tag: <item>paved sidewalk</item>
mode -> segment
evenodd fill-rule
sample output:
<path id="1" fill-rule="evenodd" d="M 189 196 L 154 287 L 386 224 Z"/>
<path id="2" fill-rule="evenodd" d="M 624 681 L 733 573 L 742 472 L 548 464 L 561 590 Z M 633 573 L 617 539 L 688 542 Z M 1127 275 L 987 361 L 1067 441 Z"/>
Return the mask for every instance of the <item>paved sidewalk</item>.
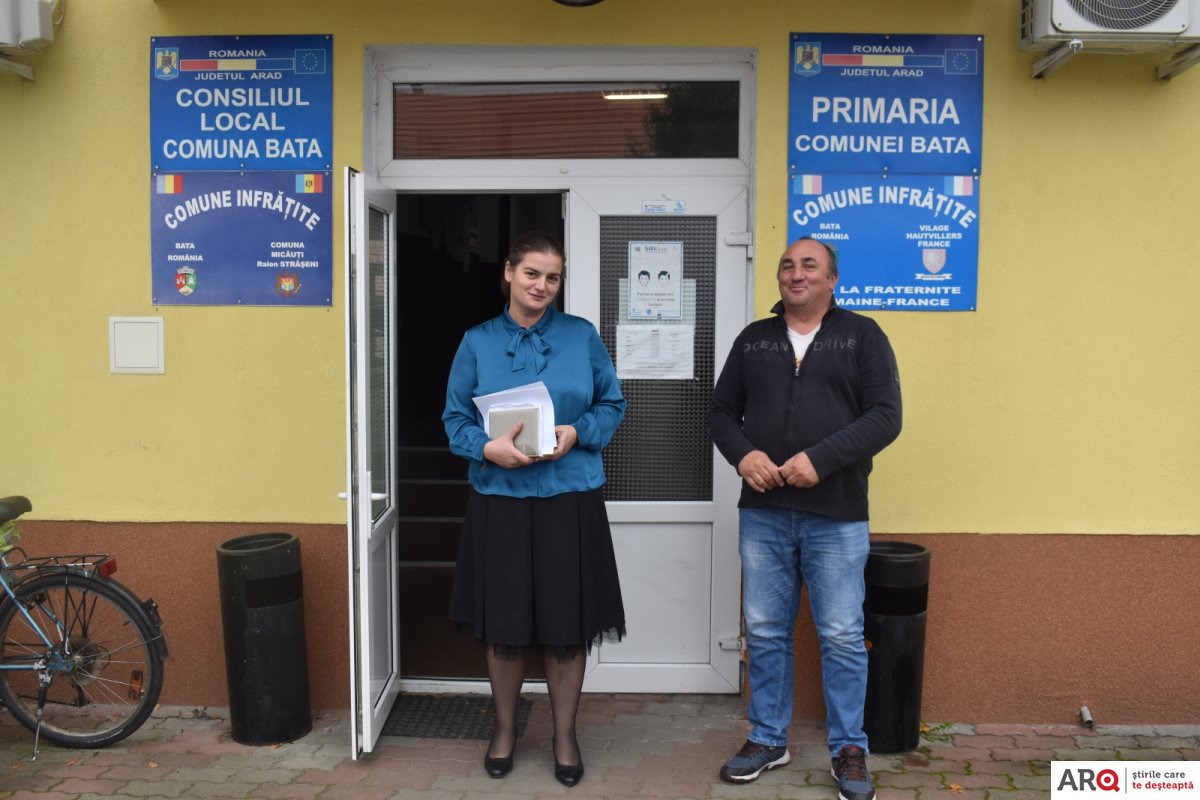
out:
<path id="1" fill-rule="evenodd" d="M 481 765 L 486 741 L 384 737 L 373 754 L 357 762 L 350 760 L 347 712 L 315 712 L 313 732 L 295 743 L 266 747 L 247 747 L 231 740 L 226 709 L 161 708 L 143 728 L 124 742 L 103 750 L 65 750 L 45 744 L 36 763 L 29 760 L 32 737 L 6 715 L 0 721 L 0 800 L 99 800 L 103 798 L 248 798 L 446 800 L 473 798 L 693 798 L 837 800 L 821 724 L 797 721 L 791 732 L 792 763 L 744 786 L 725 785 L 717 777 L 718 768 L 741 744 L 748 728 L 741 699 L 729 696 L 665 695 L 585 695 L 580 714 L 579 738 L 587 770 L 583 782 L 572 790 L 559 785 L 552 776 L 549 706 L 544 695 L 530 695 L 534 701 L 524 738 L 519 741 L 514 771 L 503 780 L 488 779 Z M 927 800 L 946 797 L 961 800 L 1019 800 L 1049 797 L 1049 762 L 1053 759 L 1200 760 L 1200 726 L 1099 726 L 1092 732 L 1080 726 L 971 724 L 936 725 L 913 754 L 869 757 L 880 800 Z"/>

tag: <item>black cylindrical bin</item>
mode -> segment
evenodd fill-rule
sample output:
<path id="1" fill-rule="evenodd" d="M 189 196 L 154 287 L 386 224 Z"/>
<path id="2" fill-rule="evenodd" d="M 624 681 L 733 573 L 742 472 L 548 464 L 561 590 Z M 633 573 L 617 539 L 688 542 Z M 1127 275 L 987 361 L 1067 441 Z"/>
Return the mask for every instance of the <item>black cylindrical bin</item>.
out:
<path id="1" fill-rule="evenodd" d="M 290 533 L 260 533 L 232 539 L 216 547 L 217 553 L 232 737 L 241 744 L 260 745 L 294 741 L 312 730 L 304 620 L 300 541 Z"/>
<path id="2" fill-rule="evenodd" d="M 885 754 L 911 751 L 919 745 L 922 689 L 930 559 L 930 550 L 919 545 L 893 541 L 872 542 L 865 572 L 866 592 L 864 629 L 868 652 L 868 673 L 864 725 L 871 752 Z"/>

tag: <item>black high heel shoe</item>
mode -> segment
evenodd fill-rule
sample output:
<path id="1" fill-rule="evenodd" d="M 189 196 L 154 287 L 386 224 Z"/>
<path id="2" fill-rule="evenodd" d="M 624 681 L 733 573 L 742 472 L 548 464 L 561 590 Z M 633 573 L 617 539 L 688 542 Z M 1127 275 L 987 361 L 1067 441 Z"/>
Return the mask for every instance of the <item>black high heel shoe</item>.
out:
<path id="1" fill-rule="evenodd" d="M 567 765 L 560 764 L 556 758 L 554 775 L 557 780 L 566 787 L 573 787 L 581 781 L 584 773 L 584 767 L 581 759 L 579 764 Z"/>
<path id="2" fill-rule="evenodd" d="M 511 754 L 503 758 L 494 758 L 485 756 L 484 763 L 485 770 L 490 778 L 501 778 L 508 774 L 512 769 L 513 765 L 513 757 Z"/>
<path id="3" fill-rule="evenodd" d="M 484 763 L 485 770 L 490 778 L 501 778 L 508 774 L 512 769 L 513 765 L 513 752 L 515 752 L 515 742 L 512 751 L 508 756 L 498 758 L 485 754 Z M 491 745 L 489 745 L 489 754 L 491 750 Z"/>

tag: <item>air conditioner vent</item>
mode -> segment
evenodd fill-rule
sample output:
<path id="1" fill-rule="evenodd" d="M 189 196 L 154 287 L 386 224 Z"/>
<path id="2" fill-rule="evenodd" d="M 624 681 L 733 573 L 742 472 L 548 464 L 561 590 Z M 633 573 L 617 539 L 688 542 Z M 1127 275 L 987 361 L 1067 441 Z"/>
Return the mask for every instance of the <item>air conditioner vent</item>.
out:
<path id="1" fill-rule="evenodd" d="M 1033 65 L 1033 77 L 1042 78 L 1061 67 L 1069 59 L 1080 52 L 1116 54 L 1159 52 L 1170 54 L 1168 60 L 1157 66 L 1158 79 L 1167 79 L 1200 62 L 1200 0 L 1021 0 L 1020 45 L 1022 50 L 1048 52 Z"/>
<path id="2" fill-rule="evenodd" d="M 1084 51 L 1118 53 L 1153 51 L 1175 52 L 1200 42 L 1200 0 L 1022 0 L 1021 29 L 1021 47 L 1027 50 L 1049 50 L 1068 42 L 1079 41 Z"/>
<path id="3" fill-rule="evenodd" d="M 1101 28 L 1112 30 L 1136 30 L 1152 26 L 1170 12 L 1179 4 L 1179 0 L 1066 0 L 1072 9 L 1084 20 Z"/>

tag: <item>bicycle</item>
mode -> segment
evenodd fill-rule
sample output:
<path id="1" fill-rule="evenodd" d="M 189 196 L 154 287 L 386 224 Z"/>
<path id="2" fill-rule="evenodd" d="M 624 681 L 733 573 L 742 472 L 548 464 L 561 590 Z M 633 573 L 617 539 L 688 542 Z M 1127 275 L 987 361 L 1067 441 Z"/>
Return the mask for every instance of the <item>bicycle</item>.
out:
<path id="1" fill-rule="evenodd" d="M 99 748 L 118 742 L 137 730 L 154 710 L 163 685 L 164 661 L 169 655 L 158 609 L 153 599 L 142 600 L 112 577 L 117 562 L 107 554 L 54 555 L 30 558 L 17 543 L 20 539 L 14 520 L 33 509 L 29 499 L 18 495 L 0 499 L 0 681 L 0 702 L 34 737 L 32 760 L 37 758 L 40 737 L 67 748 Z"/>

